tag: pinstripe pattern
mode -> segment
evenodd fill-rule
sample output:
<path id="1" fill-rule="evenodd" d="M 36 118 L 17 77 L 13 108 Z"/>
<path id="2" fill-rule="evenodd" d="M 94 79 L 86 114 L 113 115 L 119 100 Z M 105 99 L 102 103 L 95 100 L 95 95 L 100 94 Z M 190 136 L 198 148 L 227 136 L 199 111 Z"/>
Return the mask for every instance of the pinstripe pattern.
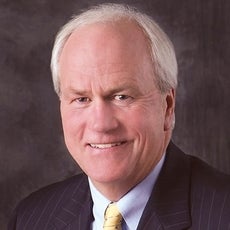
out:
<path id="1" fill-rule="evenodd" d="M 217 172 L 196 158 L 183 154 L 180 150 L 171 143 L 167 151 L 166 160 L 138 226 L 138 230 L 180 230 L 184 229 L 201 230 L 230 230 L 230 177 Z M 33 194 L 20 203 L 13 216 L 9 226 L 8 230 L 88 230 L 93 219 L 92 212 L 92 202 L 86 175 L 79 175 L 62 182 L 49 186 Z"/>
<path id="2" fill-rule="evenodd" d="M 191 199 L 192 207 L 193 225 L 194 229 L 201 230 L 205 229 L 226 230 L 230 230 L 230 181 L 229 176 L 224 176 L 218 172 L 212 171 L 207 166 L 202 163 L 195 163 L 194 166 L 194 175 L 191 180 L 192 189 L 191 192 L 192 194 Z"/>
<path id="3" fill-rule="evenodd" d="M 83 177 L 79 175 L 63 182 L 52 185 L 45 188 L 33 194 L 26 199 L 20 204 L 16 210 L 15 216 L 13 221 L 9 224 L 9 229 L 30 230 L 57 230 L 88 229 L 93 219 L 91 212 L 92 208 L 92 202 L 89 190 L 88 185 L 87 177 Z M 20 213 L 19 215 L 16 213 Z"/>
<path id="4" fill-rule="evenodd" d="M 148 230 L 157 229 L 178 230 L 186 229 L 201 230 L 230 230 L 230 177 L 219 173 L 196 158 L 185 155 L 175 146 L 171 144 L 168 150 L 167 158 L 152 194 L 141 219 L 138 230 Z"/>

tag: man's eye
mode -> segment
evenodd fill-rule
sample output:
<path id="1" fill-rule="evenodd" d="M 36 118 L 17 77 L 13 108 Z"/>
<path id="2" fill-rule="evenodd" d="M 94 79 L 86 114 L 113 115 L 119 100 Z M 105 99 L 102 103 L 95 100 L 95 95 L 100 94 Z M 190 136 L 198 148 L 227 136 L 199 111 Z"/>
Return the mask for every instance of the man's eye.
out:
<path id="1" fill-rule="evenodd" d="M 80 98 L 76 98 L 75 101 L 79 103 L 85 103 L 90 102 L 90 99 L 87 97 L 78 97 Z"/>
<path id="2" fill-rule="evenodd" d="M 119 101 L 130 99 L 130 96 L 124 95 L 115 95 L 114 99 L 117 100 L 121 100 Z"/>

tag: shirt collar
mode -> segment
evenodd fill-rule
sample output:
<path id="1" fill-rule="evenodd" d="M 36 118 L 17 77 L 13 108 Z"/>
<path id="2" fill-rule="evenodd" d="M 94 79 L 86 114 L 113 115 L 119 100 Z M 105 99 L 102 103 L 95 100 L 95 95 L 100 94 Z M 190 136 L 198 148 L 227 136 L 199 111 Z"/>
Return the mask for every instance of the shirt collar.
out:
<path id="1" fill-rule="evenodd" d="M 117 205 L 123 217 L 128 228 L 126 229 L 136 229 L 145 207 L 148 201 L 156 181 L 162 167 L 164 161 L 165 155 L 162 158 L 147 177 L 141 182 L 137 185 L 129 192 L 117 202 Z"/>
<path id="2" fill-rule="evenodd" d="M 136 229 L 145 207 L 147 203 L 152 191 L 161 169 L 165 158 L 165 153 L 162 158 L 146 178 L 137 185 L 118 201 L 117 205 L 122 215 L 126 225 L 126 229 Z M 96 226 L 102 226 L 104 219 L 104 212 L 108 205 L 111 201 L 104 197 L 94 186 L 89 177 L 89 183 L 92 197 L 94 205 L 93 206 L 93 214 L 95 218 Z"/>
<path id="3" fill-rule="evenodd" d="M 111 202 L 111 201 L 104 197 L 95 187 L 91 181 L 88 177 L 90 189 L 92 197 L 93 203 L 93 214 L 94 218 L 93 229 L 102 229 L 104 221 L 104 214 L 107 207 Z"/>

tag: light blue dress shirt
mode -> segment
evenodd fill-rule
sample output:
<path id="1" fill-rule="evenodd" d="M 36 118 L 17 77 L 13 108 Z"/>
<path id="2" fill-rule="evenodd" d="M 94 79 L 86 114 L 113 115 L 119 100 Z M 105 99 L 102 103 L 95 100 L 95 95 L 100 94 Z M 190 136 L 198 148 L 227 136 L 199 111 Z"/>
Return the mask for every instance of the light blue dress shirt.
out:
<path id="1" fill-rule="evenodd" d="M 137 227 L 145 207 L 150 196 L 158 176 L 161 170 L 165 157 L 165 153 L 162 158 L 148 176 L 131 190 L 117 202 L 117 206 L 119 210 L 122 215 L 124 222 L 123 220 L 122 230 L 135 230 Z M 89 183 L 93 201 L 93 215 L 95 219 L 92 225 L 92 230 L 102 230 L 104 221 L 104 214 L 107 207 L 111 202 L 111 201 L 104 197 L 94 186 L 89 177 Z"/>

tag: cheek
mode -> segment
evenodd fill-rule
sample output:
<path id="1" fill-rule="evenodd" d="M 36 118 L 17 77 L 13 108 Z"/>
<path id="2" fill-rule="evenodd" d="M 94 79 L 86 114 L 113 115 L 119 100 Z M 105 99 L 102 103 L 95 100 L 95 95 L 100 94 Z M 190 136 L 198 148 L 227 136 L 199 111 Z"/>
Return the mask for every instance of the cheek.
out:
<path id="1" fill-rule="evenodd" d="M 63 113 L 62 114 L 62 123 L 64 135 L 64 138 L 66 146 L 69 152 L 75 160 L 76 162 L 80 162 L 81 156 L 82 155 L 78 153 L 84 152 L 83 151 L 82 141 L 83 137 L 83 130 L 82 125 L 79 119 L 75 114 L 67 112 Z"/>
<path id="2" fill-rule="evenodd" d="M 158 113 L 146 113 L 139 119 L 139 123 L 134 123 L 135 127 L 136 137 L 137 135 L 137 140 L 135 145 L 135 149 L 140 152 L 145 153 L 145 154 L 144 158 L 148 157 L 149 154 L 150 156 L 153 149 L 156 149 L 157 153 L 158 152 L 158 148 L 161 148 L 162 140 L 164 140 L 164 134 L 165 136 L 164 127 L 164 120 L 159 110 Z M 143 160 L 146 161 L 146 159 Z"/>
<path id="3" fill-rule="evenodd" d="M 127 119 L 123 120 L 123 123 L 126 128 L 127 129 L 129 138 L 134 140 L 134 149 L 133 149 L 135 153 L 139 154 L 139 152 L 143 152 L 147 145 L 151 142 L 153 138 L 153 134 L 155 131 L 154 127 L 156 126 L 152 114 L 147 112 L 146 110 L 141 110 L 135 111 L 133 110 L 130 114 L 126 114 L 126 118 Z"/>
<path id="4" fill-rule="evenodd" d="M 129 127 L 135 128 L 137 132 L 145 133 L 149 133 L 150 131 L 155 132 L 162 130 L 163 132 L 164 128 L 164 119 L 163 110 L 158 107 L 158 109 L 154 107 L 147 107 L 149 108 L 144 108 L 134 111 L 131 112 L 129 116 L 127 116 L 126 124 L 129 124 Z"/>
<path id="5" fill-rule="evenodd" d="M 71 141 L 72 139 L 78 137 L 76 136 L 81 137 L 83 129 L 82 127 L 83 127 L 81 119 L 81 116 L 71 111 L 62 110 L 61 112 L 62 124 L 65 138 L 67 142 Z M 74 141 L 78 141 L 76 138 Z"/>

